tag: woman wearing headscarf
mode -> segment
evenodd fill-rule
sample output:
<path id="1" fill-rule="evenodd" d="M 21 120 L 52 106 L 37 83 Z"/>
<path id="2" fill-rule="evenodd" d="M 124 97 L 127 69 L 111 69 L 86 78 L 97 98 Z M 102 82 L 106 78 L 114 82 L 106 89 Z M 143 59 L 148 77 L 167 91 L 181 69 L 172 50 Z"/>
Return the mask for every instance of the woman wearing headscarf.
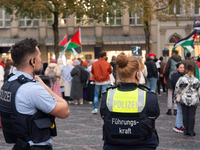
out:
<path id="1" fill-rule="evenodd" d="M 80 79 L 81 74 L 81 70 L 80 61 L 78 60 L 74 60 L 74 66 L 76 66 L 72 69 L 71 74 L 72 78 L 73 76 L 72 82 L 72 86 L 70 96 L 73 100 L 74 98 L 74 104 L 77 105 L 79 100 L 79 104 L 83 104 L 83 84 Z"/>
<path id="2" fill-rule="evenodd" d="M 72 78 L 73 79 L 70 73 L 71 73 L 71 72 L 74 67 L 72 64 L 73 64 L 73 61 L 70 59 L 68 59 L 66 63 L 66 66 L 64 67 L 62 76 L 64 80 L 64 89 L 65 89 L 64 93 L 65 99 L 69 102 L 67 103 L 71 103 L 72 101 L 72 99 L 70 97 L 72 82 Z"/>

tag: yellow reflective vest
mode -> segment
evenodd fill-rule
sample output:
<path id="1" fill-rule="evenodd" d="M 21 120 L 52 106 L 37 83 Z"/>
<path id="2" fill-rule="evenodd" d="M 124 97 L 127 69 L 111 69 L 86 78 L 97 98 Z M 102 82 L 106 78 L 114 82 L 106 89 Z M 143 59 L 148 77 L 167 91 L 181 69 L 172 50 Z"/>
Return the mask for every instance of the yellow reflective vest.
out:
<path id="1" fill-rule="evenodd" d="M 127 113 L 140 113 L 144 109 L 146 102 L 146 91 L 140 90 L 142 89 L 137 88 L 136 90 L 130 91 L 120 91 L 117 89 L 112 89 L 108 90 L 107 98 L 106 103 L 107 106 L 110 112 Z"/>

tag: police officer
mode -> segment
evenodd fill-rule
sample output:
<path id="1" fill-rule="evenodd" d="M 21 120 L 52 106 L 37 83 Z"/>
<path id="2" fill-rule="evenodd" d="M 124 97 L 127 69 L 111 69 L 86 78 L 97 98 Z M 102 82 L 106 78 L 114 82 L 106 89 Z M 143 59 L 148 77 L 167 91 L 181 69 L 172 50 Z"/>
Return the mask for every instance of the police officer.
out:
<path id="1" fill-rule="evenodd" d="M 13 150 L 41 150 L 45 149 L 52 150 L 52 136 L 56 136 L 56 131 L 54 117 L 62 118 L 63 119 L 68 117 L 70 113 L 67 102 L 63 99 L 57 95 L 47 86 L 43 82 L 39 77 L 34 77 L 35 74 L 39 74 L 41 70 L 41 54 L 39 49 L 37 46 L 37 41 L 34 39 L 24 39 L 13 46 L 11 50 L 11 55 L 15 65 L 18 70 L 15 75 L 10 77 L 4 84 L 0 92 L 0 107 L 3 130 L 5 141 L 8 143 L 14 143 Z"/>
<path id="2" fill-rule="evenodd" d="M 103 130 L 104 150 L 151 150 L 156 149 L 159 143 L 157 134 L 155 128 L 155 119 L 159 116 L 160 112 L 156 94 L 154 92 L 146 91 L 143 86 L 139 85 L 140 75 L 140 65 L 137 59 L 133 56 L 127 57 L 124 53 L 118 55 L 116 60 L 117 66 L 117 72 L 120 82 L 117 88 L 113 87 L 109 88 L 106 93 L 102 97 L 102 101 L 100 110 L 101 116 L 104 121 Z"/>

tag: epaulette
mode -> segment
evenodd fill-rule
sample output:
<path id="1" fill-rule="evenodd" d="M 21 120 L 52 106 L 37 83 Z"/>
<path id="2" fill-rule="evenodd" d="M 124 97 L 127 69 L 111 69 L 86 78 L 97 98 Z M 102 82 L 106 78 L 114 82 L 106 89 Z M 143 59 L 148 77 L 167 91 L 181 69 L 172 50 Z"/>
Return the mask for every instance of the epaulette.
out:
<path id="1" fill-rule="evenodd" d="M 144 85 L 139 84 L 138 87 L 138 88 L 147 92 L 155 93 L 156 95 L 155 91 L 152 90 L 148 87 Z"/>
<path id="2" fill-rule="evenodd" d="M 22 84 L 24 84 L 28 82 L 36 82 L 27 78 L 23 75 L 21 75 L 16 79 Z"/>

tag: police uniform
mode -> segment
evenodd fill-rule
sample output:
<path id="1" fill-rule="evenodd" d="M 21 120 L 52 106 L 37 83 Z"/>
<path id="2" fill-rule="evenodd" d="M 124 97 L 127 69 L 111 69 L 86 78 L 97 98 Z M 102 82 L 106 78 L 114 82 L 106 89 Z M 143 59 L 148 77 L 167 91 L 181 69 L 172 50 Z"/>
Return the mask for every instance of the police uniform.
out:
<path id="1" fill-rule="evenodd" d="M 134 149 L 155 149 L 158 145 L 158 137 L 155 128 L 155 119 L 159 116 L 160 112 L 156 94 L 153 92 L 146 91 L 140 88 L 138 88 L 137 84 L 133 83 L 122 83 L 116 88 L 110 88 L 102 97 L 102 101 L 100 111 L 102 119 L 104 120 L 103 131 L 104 149 L 114 150 L 119 150 L 124 149 L 129 150 Z"/>
<path id="2" fill-rule="evenodd" d="M 55 127 L 55 124 L 53 124 L 53 117 L 50 117 L 49 113 L 53 110 L 56 105 L 57 101 L 50 95 L 40 83 L 33 80 L 32 76 L 23 72 L 17 71 L 15 75 L 11 77 L 6 81 L 2 87 L 0 94 L 0 107 L 2 119 L 3 130 L 5 141 L 8 143 L 15 143 L 15 146 L 19 144 L 25 147 L 31 147 L 31 149 L 51 149 L 52 137 L 51 128 Z"/>

